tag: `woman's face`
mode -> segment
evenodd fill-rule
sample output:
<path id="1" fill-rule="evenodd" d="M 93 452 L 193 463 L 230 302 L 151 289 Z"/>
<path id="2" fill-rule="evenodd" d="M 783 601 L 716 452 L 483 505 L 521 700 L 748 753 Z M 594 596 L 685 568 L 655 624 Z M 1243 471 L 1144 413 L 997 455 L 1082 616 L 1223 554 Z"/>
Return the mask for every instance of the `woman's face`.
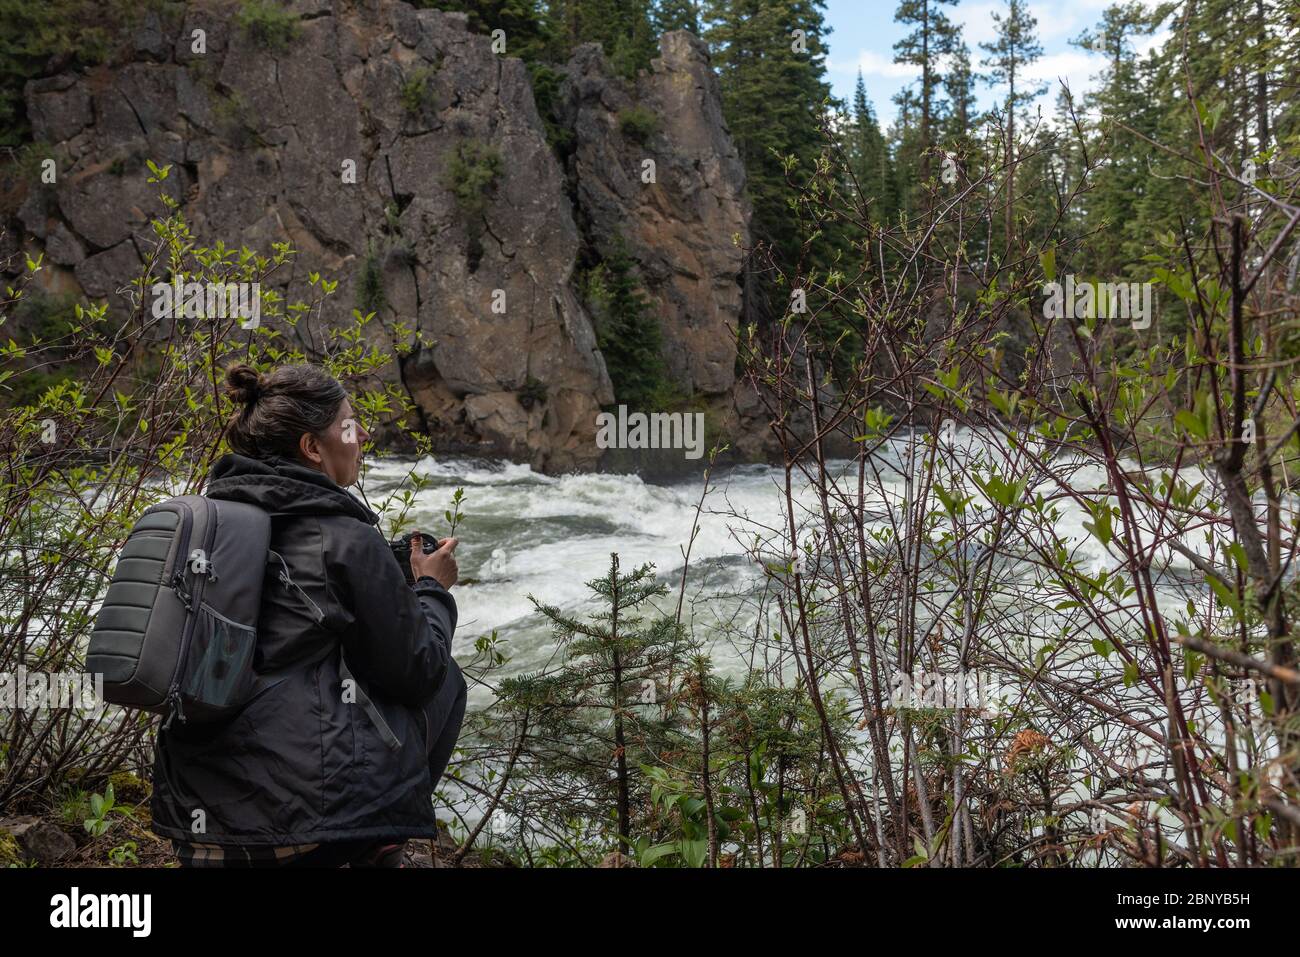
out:
<path id="1" fill-rule="evenodd" d="M 319 435 L 305 434 L 300 441 L 300 447 L 305 459 L 323 472 L 337 484 L 344 487 L 354 484 L 358 479 L 363 456 L 363 447 L 370 435 L 356 419 L 349 400 L 345 399 L 331 424 Z"/>

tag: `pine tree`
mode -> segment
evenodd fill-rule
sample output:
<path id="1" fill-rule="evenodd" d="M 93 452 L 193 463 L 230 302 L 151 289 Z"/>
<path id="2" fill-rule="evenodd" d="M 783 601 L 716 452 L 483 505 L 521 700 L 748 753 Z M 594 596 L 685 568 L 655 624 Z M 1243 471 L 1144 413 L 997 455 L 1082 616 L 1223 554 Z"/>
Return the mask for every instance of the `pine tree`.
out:
<path id="1" fill-rule="evenodd" d="M 953 52 L 958 32 L 942 10 L 942 6 L 955 4 L 958 0 L 901 0 L 893 19 L 902 24 L 915 27 L 910 33 L 894 45 L 896 63 L 911 65 L 919 69 L 921 74 L 916 102 L 919 111 L 917 149 L 918 155 L 918 181 L 924 184 L 930 177 L 930 163 L 936 114 L 938 108 L 937 95 L 941 82 L 941 74 L 938 68 L 939 59 Z"/>
<path id="2" fill-rule="evenodd" d="M 890 131 L 890 145 L 894 157 L 893 176 L 893 187 L 896 197 L 896 211 L 905 220 L 910 219 L 916 211 L 917 177 L 914 172 L 920 168 L 922 147 L 918 126 L 914 119 L 919 111 L 914 90 L 909 87 L 903 87 L 891 98 L 895 108 L 895 120 Z"/>
<path id="3" fill-rule="evenodd" d="M 867 95 L 863 78 L 859 70 L 854 94 L 850 124 L 847 133 L 847 151 L 850 167 L 862 192 L 863 199 L 869 202 L 873 221 L 880 223 L 891 219 L 894 211 L 893 174 L 889 152 Z"/>
<path id="4" fill-rule="evenodd" d="M 797 175 L 806 175 L 813 167 L 823 145 L 820 127 L 823 104 L 831 94 L 825 75 L 823 36 L 829 32 L 823 22 L 824 0 L 708 0 L 705 37 L 710 45 L 721 86 L 726 120 L 746 169 L 749 193 L 753 204 L 752 235 L 758 240 L 772 244 L 787 264 L 795 258 L 799 243 L 794 217 L 788 205 L 789 188 L 780 157 L 790 155 L 798 161 Z"/>
<path id="5" fill-rule="evenodd" d="M 594 820 L 612 819 L 620 852 L 636 840 L 640 822 L 633 821 L 633 809 L 645 806 L 646 783 L 639 765 L 657 763 L 657 755 L 673 732 L 665 710 L 657 706 L 660 694 L 667 694 L 666 679 L 684 644 L 681 626 L 670 616 L 644 617 L 653 599 L 667 593 L 666 586 L 654 580 L 654 565 L 643 565 L 628 573 L 621 572 L 617 553 L 612 553 L 609 574 L 586 583 L 604 609 L 586 620 L 528 596 L 535 608 L 551 623 L 555 640 L 563 651 L 563 663 L 554 673 L 503 680 L 500 692 L 502 699 L 527 706 L 535 717 L 533 733 L 542 767 L 548 777 L 607 813 L 586 809 L 586 816 Z"/>
<path id="6" fill-rule="evenodd" d="M 507 55 L 519 57 L 529 63 L 548 57 L 552 52 L 552 39 L 544 10 L 539 0 L 415 0 L 414 5 L 451 12 L 466 12 L 469 16 L 469 28 L 475 32 L 489 34 L 496 29 L 505 30 Z"/>
<path id="7" fill-rule="evenodd" d="M 613 249 L 589 274 L 584 292 L 587 304 L 593 316 L 598 346 L 604 358 L 614 389 L 616 401 L 632 408 L 650 411 L 666 409 L 680 399 L 670 384 L 662 354 L 662 332 L 641 287 L 635 268 L 635 261 L 630 257 L 622 240 L 617 239 Z"/>
<path id="8" fill-rule="evenodd" d="M 1007 0 L 1007 14 L 994 13 L 993 18 L 997 33 L 996 41 L 981 43 L 981 48 L 990 55 L 980 63 L 990 69 L 987 78 L 993 84 L 1007 86 L 1005 105 L 1006 136 L 1004 158 L 1006 169 L 1005 248 L 1011 250 L 1013 238 L 1016 158 L 1015 131 L 1016 112 L 1046 91 L 1046 85 L 1029 82 L 1025 70 L 1043 54 L 1035 35 L 1037 21 L 1029 11 L 1025 0 Z"/>
<path id="9" fill-rule="evenodd" d="M 563 60 L 574 47 L 587 42 L 599 42 L 613 67 L 624 77 L 634 78 L 638 69 L 648 68 L 650 61 L 657 52 L 656 33 L 651 23 L 651 0 L 548 0 L 548 18 L 559 41 L 560 54 L 557 59 Z"/>
<path id="10" fill-rule="evenodd" d="M 1107 61 L 1098 86 L 1084 101 L 1089 116 L 1098 116 L 1099 140 L 1092 145 L 1103 162 L 1094 175 L 1090 190 L 1082 197 L 1082 208 L 1090 222 L 1099 225 L 1088 245 L 1097 272 L 1120 275 L 1142 254 L 1134 256 L 1130 238 L 1133 230 L 1142 230 L 1138 210 L 1151 185 L 1150 164 L 1158 161 L 1147 139 L 1158 136 L 1157 121 L 1151 106 L 1150 88 L 1144 88 L 1144 74 L 1134 49 L 1133 38 L 1150 33 L 1152 26 L 1143 8 L 1137 3 L 1111 5 L 1096 29 L 1082 33 L 1073 43 L 1104 55 Z"/>
<path id="11" fill-rule="evenodd" d="M 943 137 L 955 146 L 960 146 L 966 143 L 970 137 L 978 109 L 975 88 L 977 78 L 972 68 L 969 48 L 959 35 L 955 39 L 951 55 L 951 64 L 943 79 L 944 89 L 949 101 L 949 109 L 942 127 Z"/>
<path id="12" fill-rule="evenodd" d="M 694 0 L 658 0 L 653 7 L 652 20 L 656 33 L 660 34 L 673 30 L 681 29 L 690 31 L 698 36 L 701 32 L 699 12 L 699 4 Z"/>

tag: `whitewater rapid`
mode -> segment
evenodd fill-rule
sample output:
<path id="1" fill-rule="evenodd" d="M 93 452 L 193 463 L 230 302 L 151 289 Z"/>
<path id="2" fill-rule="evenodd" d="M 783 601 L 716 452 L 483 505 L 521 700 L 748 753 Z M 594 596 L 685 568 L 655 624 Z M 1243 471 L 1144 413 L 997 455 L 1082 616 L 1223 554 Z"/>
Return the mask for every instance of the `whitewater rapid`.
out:
<path id="1" fill-rule="evenodd" d="M 650 562 L 671 593 L 659 606 L 673 613 L 687 545 L 703 488 L 702 478 L 657 485 L 632 474 L 591 473 L 549 476 L 506 461 L 427 457 L 421 460 L 381 459 L 371 462 L 363 480 L 364 497 L 376 508 L 412 470 L 428 484 L 417 494 L 403 527 L 418 527 L 442 537 L 448 531 L 444 514 L 457 487 L 464 489 L 458 551 L 461 581 L 455 588 L 460 617 L 453 651 L 461 661 L 471 656 L 476 638 L 496 632 L 511 660 L 495 677 L 544 669 L 557 651 L 549 625 L 528 600 L 530 594 L 571 614 L 588 615 L 600 610 L 585 582 L 606 574 L 612 552 L 618 552 L 623 570 Z M 743 632 L 754 625 L 757 594 L 764 585 L 764 567 L 751 554 L 756 536 L 766 542 L 759 552 L 768 561 L 783 561 L 785 481 L 781 470 L 763 465 L 743 465 L 715 471 L 691 552 L 684 620 L 706 643 L 716 669 L 723 674 L 742 675 L 746 666 L 730 644 L 719 644 L 715 637 L 727 628 Z M 1104 547 L 1084 529 L 1088 511 L 1065 500 L 1055 530 L 1094 571 L 1121 564 L 1116 551 Z M 799 528 L 819 524 L 817 503 L 805 481 L 795 481 L 792 493 Z M 892 453 L 882 497 L 874 501 L 876 518 L 899 505 L 904 485 Z M 1104 475 L 1093 466 L 1074 476 L 1083 486 L 1104 487 Z M 471 706 L 488 704 L 492 691 L 482 686 L 472 693 Z M 854 468 L 850 462 L 837 462 L 834 470 Z"/>

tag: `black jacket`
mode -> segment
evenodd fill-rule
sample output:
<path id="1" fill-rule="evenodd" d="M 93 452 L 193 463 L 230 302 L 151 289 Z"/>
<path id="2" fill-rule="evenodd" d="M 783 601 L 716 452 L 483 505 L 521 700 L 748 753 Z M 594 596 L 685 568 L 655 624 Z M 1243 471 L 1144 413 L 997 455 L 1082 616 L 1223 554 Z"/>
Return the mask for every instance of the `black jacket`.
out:
<path id="1" fill-rule="evenodd" d="M 237 716 L 215 727 L 188 726 L 177 720 L 157 737 L 152 806 L 153 829 L 161 835 L 195 843 L 281 845 L 372 838 L 428 836 L 436 830 L 421 703 L 436 693 L 447 673 L 458 609 L 450 593 L 429 578 L 408 587 L 397 560 L 376 525 L 378 517 L 321 472 L 284 460 L 261 461 L 229 454 L 215 464 L 206 492 L 210 497 L 255 504 L 272 513 L 271 549 L 282 556 L 299 591 L 282 583 L 279 563 L 268 564 L 259 618 L 253 696 Z M 341 669 L 350 669 L 357 687 L 352 704 L 346 698 Z"/>

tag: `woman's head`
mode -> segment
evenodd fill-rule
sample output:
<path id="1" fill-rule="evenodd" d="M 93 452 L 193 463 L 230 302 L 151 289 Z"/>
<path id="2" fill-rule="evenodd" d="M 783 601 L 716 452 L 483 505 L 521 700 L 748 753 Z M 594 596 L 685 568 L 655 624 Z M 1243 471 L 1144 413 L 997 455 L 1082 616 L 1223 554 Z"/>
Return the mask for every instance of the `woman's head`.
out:
<path id="1" fill-rule="evenodd" d="M 267 374 L 260 374 L 246 364 L 236 365 L 227 370 L 227 393 L 237 408 L 227 427 L 227 441 L 234 452 L 258 459 L 284 457 L 318 469 L 343 487 L 353 484 L 359 475 L 363 445 L 369 435 L 356 420 L 344 387 L 323 369 L 312 365 L 282 366 Z"/>

